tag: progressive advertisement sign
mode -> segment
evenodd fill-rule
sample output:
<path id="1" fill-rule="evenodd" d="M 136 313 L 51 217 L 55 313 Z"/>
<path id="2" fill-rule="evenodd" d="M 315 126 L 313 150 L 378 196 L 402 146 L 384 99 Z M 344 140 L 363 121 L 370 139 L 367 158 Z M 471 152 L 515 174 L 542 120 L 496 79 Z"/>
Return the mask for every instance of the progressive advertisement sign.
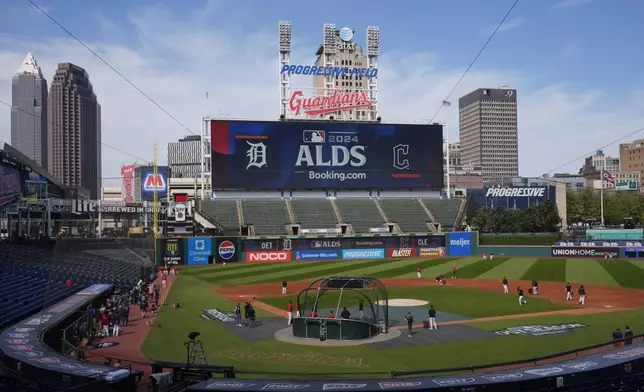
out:
<path id="1" fill-rule="evenodd" d="M 442 125 L 401 125 L 368 123 L 231 121 L 211 121 L 212 143 L 212 189 L 411 189 L 443 189 Z"/>
<path id="2" fill-rule="evenodd" d="M 190 265 L 208 264 L 209 257 L 212 255 L 212 239 L 208 237 L 204 237 L 200 238 L 188 238 L 188 251 L 187 264 Z"/>
<path id="3" fill-rule="evenodd" d="M 526 209 L 533 205 L 543 204 L 547 199 L 556 202 L 556 186 L 538 186 L 536 187 L 486 187 L 483 189 L 468 189 L 467 194 L 468 198 L 472 198 L 479 207 L 486 207 L 491 208 L 502 207 L 506 209 Z"/>
<path id="4" fill-rule="evenodd" d="M 448 234 L 448 252 L 450 256 L 471 256 L 473 243 L 472 242 L 472 232 L 453 232 Z"/>
<path id="5" fill-rule="evenodd" d="M 619 248 L 609 247 L 551 247 L 551 253 L 552 257 L 581 258 L 604 258 L 606 253 L 614 258 L 619 257 Z"/>
<path id="6" fill-rule="evenodd" d="M 346 250 L 342 250 L 342 258 L 348 260 L 371 259 L 381 259 L 385 258 L 385 249 L 350 249 Z"/>

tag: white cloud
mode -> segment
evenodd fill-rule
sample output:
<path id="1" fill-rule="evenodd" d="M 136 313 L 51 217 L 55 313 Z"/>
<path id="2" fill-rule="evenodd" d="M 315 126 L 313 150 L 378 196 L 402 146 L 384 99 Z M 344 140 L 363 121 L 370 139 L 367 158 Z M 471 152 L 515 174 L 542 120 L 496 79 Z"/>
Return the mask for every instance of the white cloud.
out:
<path id="1" fill-rule="evenodd" d="M 238 118 L 277 119 L 279 112 L 277 29 L 249 32 L 215 26 L 199 12 L 187 19 L 178 19 L 163 9 L 157 8 L 129 15 L 137 33 L 126 40 L 109 40 L 110 33 L 122 23 L 103 19 L 97 26 L 107 39 L 86 43 L 195 133 L 199 133 L 201 116 L 227 114 Z M 452 106 L 443 108 L 436 120 L 449 122 L 450 140 L 456 140 L 458 120 L 458 97 L 476 88 L 506 85 L 518 89 L 519 109 L 520 171 L 521 175 L 539 175 L 637 128 L 644 120 L 640 108 L 626 98 L 620 107 L 609 106 L 614 97 L 606 95 L 598 85 L 577 86 L 543 83 L 543 76 L 505 68 L 483 69 L 475 66 L 451 98 Z M 147 160 L 152 158 L 152 143 L 158 143 L 162 164 L 165 160 L 166 144 L 188 133 L 80 45 L 62 35 L 57 38 L 47 38 L 42 41 L 29 41 L 19 36 L 0 35 L 0 99 L 11 102 L 11 77 L 24 57 L 26 51 L 31 48 L 50 81 L 58 62 L 70 61 L 87 69 L 102 107 L 103 123 L 103 141 Z M 389 122 L 413 122 L 429 119 L 460 77 L 466 66 L 456 69 L 444 67 L 449 53 L 404 53 L 385 50 L 380 59 L 380 109 L 383 120 Z M 106 148 L 103 148 L 103 177 L 118 177 L 121 164 L 132 162 L 132 158 Z M 306 41 L 295 35 L 293 63 L 312 63 L 319 42 Z M 9 141 L 9 110 L 0 106 L 0 139 Z M 294 85 L 311 84 L 305 78 L 295 78 Z M 575 172 L 582 163 L 577 162 L 566 169 Z M 217 2 L 211 2 L 210 7 L 218 12 Z"/>
<path id="2" fill-rule="evenodd" d="M 521 27 L 524 23 L 524 19 L 519 17 L 508 20 L 505 21 L 498 30 L 497 32 L 506 32 L 517 29 L 517 28 Z M 485 33 L 487 34 L 491 34 L 496 29 L 497 25 L 493 25 L 486 29 Z"/>
<path id="3" fill-rule="evenodd" d="M 585 5 L 594 1 L 595 0 L 562 0 L 554 4 L 553 8 L 558 9 L 563 9 L 581 6 Z"/>

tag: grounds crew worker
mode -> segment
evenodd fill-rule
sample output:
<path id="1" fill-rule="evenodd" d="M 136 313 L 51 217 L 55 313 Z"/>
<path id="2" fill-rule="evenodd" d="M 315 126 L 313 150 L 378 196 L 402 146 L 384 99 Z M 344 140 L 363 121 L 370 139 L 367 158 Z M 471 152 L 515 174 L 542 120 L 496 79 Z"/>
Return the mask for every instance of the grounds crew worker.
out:
<path id="1" fill-rule="evenodd" d="M 413 315 L 409 311 L 405 317 L 408 327 L 408 337 L 412 337 L 412 333 L 413 323 L 414 322 Z"/>
<path id="2" fill-rule="evenodd" d="M 436 315 L 436 311 L 433 306 L 434 305 L 430 305 L 430 307 L 428 311 L 429 329 L 431 330 L 432 329 L 437 330 L 436 320 L 435 319 Z"/>
<path id="3" fill-rule="evenodd" d="M 504 294 L 508 294 L 508 281 L 506 277 L 504 277 L 502 281 L 503 288 L 504 292 Z"/>

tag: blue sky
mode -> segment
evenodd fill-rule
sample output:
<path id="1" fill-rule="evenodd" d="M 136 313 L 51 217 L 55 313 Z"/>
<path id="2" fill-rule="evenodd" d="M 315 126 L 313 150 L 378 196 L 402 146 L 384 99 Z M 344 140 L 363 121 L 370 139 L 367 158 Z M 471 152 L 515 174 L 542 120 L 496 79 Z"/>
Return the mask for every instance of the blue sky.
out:
<path id="1" fill-rule="evenodd" d="M 311 63 L 321 39 L 324 22 L 354 28 L 357 42 L 364 43 L 366 26 L 373 25 L 381 28 L 380 88 L 381 112 L 385 121 L 420 121 L 430 117 L 514 1 L 504 0 L 405 1 L 396 6 L 382 0 L 342 2 L 260 1 L 190 1 L 190 8 L 180 1 L 125 1 L 95 2 L 68 0 L 62 8 L 59 2 L 39 0 L 41 6 L 188 127 L 198 133 L 200 116 L 209 114 L 251 118 L 276 118 L 278 114 L 277 21 L 290 20 L 293 25 L 293 60 L 299 63 Z M 644 126 L 644 113 L 641 109 L 644 95 L 644 53 L 642 49 L 644 2 L 635 0 L 522 0 L 451 99 L 455 104 L 460 96 L 475 88 L 508 85 L 518 90 L 519 107 L 520 175 L 541 175 Z M 151 159 L 153 142 L 158 142 L 162 152 L 166 143 L 188 133 L 24 0 L 0 0 L 0 99 L 10 101 L 10 78 L 30 48 L 50 80 L 57 62 L 70 61 L 87 69 L 103 108 L 103 141 L 145 159 Z M 121 163 L 134 161 L 132 157 L 104 148 L 104 176 L 117 176 Z M 451 141 L 457 138 L 457 104 L 443 110 L 437 120 L 448 121 Z M 9 141 L 9 110 L 0 106 L 0 138 Z M 582 163 L 578 161 L 560 170 L 576 171 Z M 308 80 L 294 80 L 294 84 L 309 84 Z M 605 150 L 616 155 L 616 145 Z"/>

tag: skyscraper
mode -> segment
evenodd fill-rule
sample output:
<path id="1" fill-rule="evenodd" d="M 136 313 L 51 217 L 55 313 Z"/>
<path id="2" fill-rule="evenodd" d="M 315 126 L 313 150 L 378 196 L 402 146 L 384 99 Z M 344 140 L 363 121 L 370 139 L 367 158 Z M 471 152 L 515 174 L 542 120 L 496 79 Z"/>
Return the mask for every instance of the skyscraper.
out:
<path id="1" fill-rule="evenodd" d="M 49 127 L 48 138 L 49 149 L 48 160 L 48 170 L 66 186 L 82 187 L 88 189 L 93 200 L 100 197 L 102 184 L 101 127 L 101 108 L 98 102 L 87 72 L 82 68 L 70 63 L 60 63 L 52 80 L 48 104 Z"/>
<path id="2" fill-rule="evenodd" d="M 484 89 L 476 90 L 464 96 L 459 99 L 459 132 L 461 149 L 461 161 L 463 165 L 482 167 L 483 181 L 492 181 L 518 177 L 518 138 L 517 115 L 517 95 L 515 89 Z"/>
<path id="3" fill-rule="evenodd" d="M 31 51 L 30 51 L 18 69 L 12 80 L 11 136 L 11 145 L 43 167 L 47 167 L 47 82 Z"/>
<path id="4" fill-rule="evenodd" d="M 199 135 L 189 135 L 177 142 L 168 143 L 167 156 L 172 178 L 201 178 L 201 151 L 203 148 L 203 144 Z"/>

